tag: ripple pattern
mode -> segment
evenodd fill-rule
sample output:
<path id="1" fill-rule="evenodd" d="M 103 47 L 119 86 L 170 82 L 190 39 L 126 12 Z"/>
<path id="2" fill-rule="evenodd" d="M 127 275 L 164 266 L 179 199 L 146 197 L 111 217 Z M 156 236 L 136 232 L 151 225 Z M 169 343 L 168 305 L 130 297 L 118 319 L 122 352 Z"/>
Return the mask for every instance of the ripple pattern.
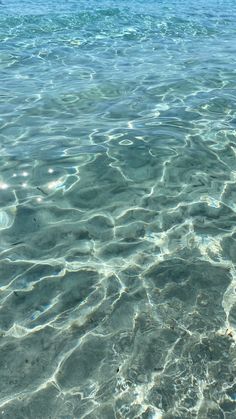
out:
<path id="1" fill-rule="evenodd" d="M 179 0 L 158 1 L 122 0 L 83 1 L 43 0 L 2 0 L 0 7 L 0 256 L 0 419 L 234 419 L 236 415 L 236 84 L 236 7 L 232 0 L 202 2 Z"/>

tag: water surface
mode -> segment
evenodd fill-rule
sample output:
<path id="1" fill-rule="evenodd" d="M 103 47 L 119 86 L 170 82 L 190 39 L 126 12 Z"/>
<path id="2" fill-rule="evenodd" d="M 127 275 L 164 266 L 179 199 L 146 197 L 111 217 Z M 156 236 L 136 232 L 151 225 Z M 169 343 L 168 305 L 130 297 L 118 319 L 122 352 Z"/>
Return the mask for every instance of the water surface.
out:
<path id="1" fill-rule="evenodd" d="M 69 1 L 57 0 L 2 0 L 0 7 L 0 263 L 0 417 L 13 419 L 138 419 L 234 419 L 236 415 L 236 171 L 236 7 L 234 1 L 172 0 L 165 1 L 113 0 Z"/>

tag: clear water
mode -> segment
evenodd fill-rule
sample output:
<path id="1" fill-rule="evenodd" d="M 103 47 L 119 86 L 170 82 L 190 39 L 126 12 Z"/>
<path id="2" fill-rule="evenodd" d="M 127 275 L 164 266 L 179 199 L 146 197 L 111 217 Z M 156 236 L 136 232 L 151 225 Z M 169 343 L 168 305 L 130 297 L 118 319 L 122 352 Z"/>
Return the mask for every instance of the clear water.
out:
<path id="1" fill-rule="evenodd" d="M 126 1 L 1 0 L 0 9 L 0 253 L 0 418 L 21 419 L 111 419 L 138 418 L 147 419 L 236 418 L 236 53 L 236 3 L 232 0 L 206 0 Z"/>

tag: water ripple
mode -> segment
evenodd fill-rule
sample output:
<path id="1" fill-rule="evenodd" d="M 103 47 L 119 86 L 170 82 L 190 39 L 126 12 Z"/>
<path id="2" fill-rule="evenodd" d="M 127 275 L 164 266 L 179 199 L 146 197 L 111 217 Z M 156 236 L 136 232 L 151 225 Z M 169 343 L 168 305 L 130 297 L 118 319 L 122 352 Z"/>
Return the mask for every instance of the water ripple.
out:
<path id="1" fill-rule="evenodd" d="M 3 0 L 1 4 L 0 31 L 0 140 L 0 256 L 0 417 L 21 419 L 124 418 L 183 419 L 234 418 L 236 414 L 235 352 L 236 332 L 236 212 L 235 47 L 235 6 L 231 0 L 214 2 L 160 1 L 112 1 L 34 1 Z"/>

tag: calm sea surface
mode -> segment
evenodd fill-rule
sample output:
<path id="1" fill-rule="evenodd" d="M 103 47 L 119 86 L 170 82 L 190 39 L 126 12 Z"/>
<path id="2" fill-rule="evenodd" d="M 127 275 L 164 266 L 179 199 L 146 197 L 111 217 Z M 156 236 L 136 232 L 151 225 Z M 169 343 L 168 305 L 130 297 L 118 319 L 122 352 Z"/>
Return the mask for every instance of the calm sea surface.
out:
<path id="1" fill-rule="evenodd" d="M 236 4 L 234 0 L 146 0 L 88 0 L 2 0 L 0 6 L 0 369 L 0 419 L 236 419 Z"/>

